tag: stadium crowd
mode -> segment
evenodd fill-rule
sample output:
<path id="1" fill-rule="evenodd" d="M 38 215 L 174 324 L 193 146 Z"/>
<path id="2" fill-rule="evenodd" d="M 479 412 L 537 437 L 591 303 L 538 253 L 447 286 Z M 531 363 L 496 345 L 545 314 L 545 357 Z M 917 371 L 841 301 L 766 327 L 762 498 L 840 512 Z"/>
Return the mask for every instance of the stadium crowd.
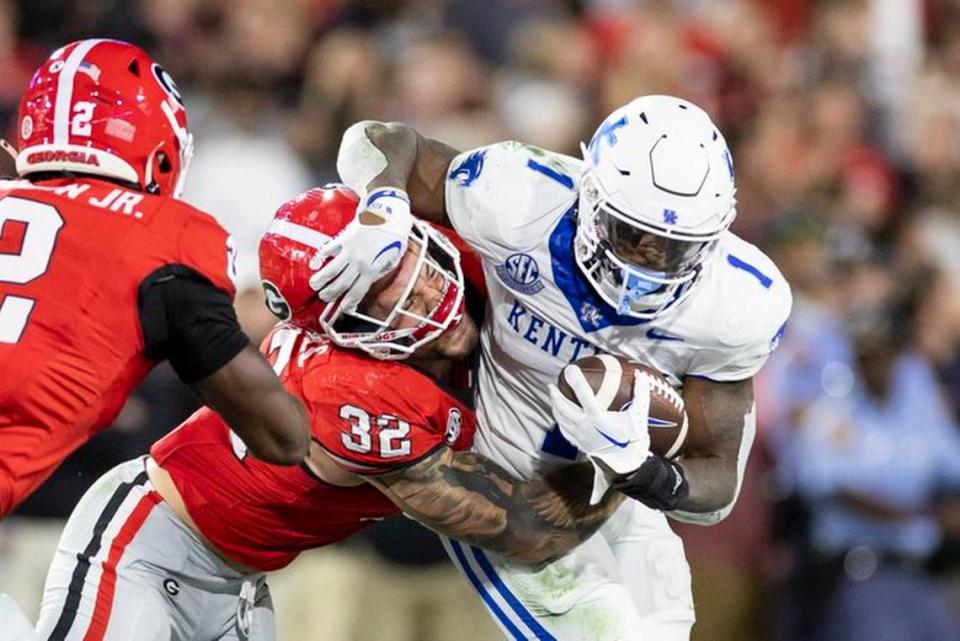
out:
<path id="1" fill-rule="evenodd" d="M 638 95 L 668 92 L 704 106 L 725 133 L 736 164 L 738 216 L 733 229 L 771 254 L 792 284 L 796 306 L 785 336 L 759 381 L 759 437 L 739 505 L 727 522 L 712 528 L 680 527 L 693 568 L 698 640 L 814 639 L 942 641 L 960 640 L 960 100 L 960 2 L 953 0 L 178 0 L 0 0 L 0 130 L 13 140 L 18 100 L 32 70 L 55 47 L 80 37 L 113 36 L 141 44 L 165 65 L 183 88 L 198 146 L 184 198 L 217 215 L 240 246 L 240 318 L 251 337 L 262 337 L 272 324 L 257 281 L 256 243 L 279 203 L 307 187 L 336 179 L 334 160 L 341 131 L 359 119 L 401 120 L 463 149 L 511 137 L 573 155 L 603 116 Z M 386 525 L 361 541 L 310 554 L 273 582 L 281 640 L 311 639 L 319 628 L 331 639 L 496 639 L 500 636 L 432 539 L 401 524 Z M 130 403 L 118 426 L 79 452 L 20 513 L 0 526 L 0 590 L 11 593 L 34 609 L 61 519 L 102 471 L 140 451 L 188 412 L 192 402 L 172 376 L 158 371 Z"/>

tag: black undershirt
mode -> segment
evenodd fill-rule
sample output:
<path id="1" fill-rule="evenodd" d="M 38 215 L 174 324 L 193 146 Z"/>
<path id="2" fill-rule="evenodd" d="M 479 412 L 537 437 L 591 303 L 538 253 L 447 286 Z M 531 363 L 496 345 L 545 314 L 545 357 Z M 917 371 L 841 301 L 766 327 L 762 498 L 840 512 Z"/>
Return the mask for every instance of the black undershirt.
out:
<path id="1" fill-rule="evenodd" d="M 138 310 L 144 338 L 146 355 L 153 360 L 168 360 L 182 382 L 190 384 L 206 378 L 224 366 L 250 343 L 240 326 L 229 295 L 195 270 L 184 265 L 174 264 L 157 269 L 142 282 L 138 294 Z"/>

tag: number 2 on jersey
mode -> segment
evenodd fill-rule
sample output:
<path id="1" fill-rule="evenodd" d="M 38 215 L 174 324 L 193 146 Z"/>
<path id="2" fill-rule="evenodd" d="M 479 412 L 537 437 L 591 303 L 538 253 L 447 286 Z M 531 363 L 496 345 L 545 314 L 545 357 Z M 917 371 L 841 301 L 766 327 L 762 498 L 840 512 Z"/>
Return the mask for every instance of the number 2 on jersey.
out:
<path id="1" fill-rule="evenodd" d="M 10 283 L 24 286 L 47 272 L 56 243 L 58 234 L 64 223 L 60 213 L 52 205 L 14 197 L 8 197 L 0 201 L 0 283 Z M 16 344 L 22 336 L 36 302 L 33 298 L 8 294 L 0 299 L 0 343 Z"/>

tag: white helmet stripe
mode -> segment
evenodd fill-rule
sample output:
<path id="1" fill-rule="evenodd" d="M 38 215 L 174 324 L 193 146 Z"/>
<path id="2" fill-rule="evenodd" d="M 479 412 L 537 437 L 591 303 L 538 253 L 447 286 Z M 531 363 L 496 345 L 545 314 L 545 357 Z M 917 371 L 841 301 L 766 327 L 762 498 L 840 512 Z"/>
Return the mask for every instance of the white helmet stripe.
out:
<path id="1" fill-rule="evenodd" d="M 54 144 L 62 145 L 69 144 L 69 128 L 71 116 L 70 111 L 75 77 L 80 64 L 93 47 L 105 41 L 104 39 L 91 39 L 84 41 L 77 45 L 67 58 L 62 69 L 58 80 L 57 95 L 53 116 L 54 120 Z"/>
<path id="2" fill-rule="evenodd" d="M 186 128 L 180 126 L 175 115 L 174 109 L 168 100 L 164 100 L 161 104 L 161 108 L 169 123 L 180 143 L 182 148 L 186 146 L 188 138 L 188 132 Z"/>
<path id="3" fill-rule="evenodd" d="M 274 220 L 270 226 L 267 233 L 270 233 L 285 237 L 316 249 L 320 249 L 330 241 L 331 237 L 327 235 L 302 225 L 283 220 Z"/>

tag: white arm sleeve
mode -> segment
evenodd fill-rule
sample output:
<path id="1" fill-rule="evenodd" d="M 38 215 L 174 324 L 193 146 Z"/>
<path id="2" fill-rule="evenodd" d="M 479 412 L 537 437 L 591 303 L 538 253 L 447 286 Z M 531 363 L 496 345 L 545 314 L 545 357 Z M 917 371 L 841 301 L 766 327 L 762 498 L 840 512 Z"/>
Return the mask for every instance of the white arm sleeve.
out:
<path id="1" fill-rule="evenodd" d="M 756 433 L 756 408 L 755 403 L 745 416 L 740 446 L 738 450 L 736 466 L 737 478 L 734 498 L 729 504 L 713 512 L 699 513 L 680 511 L 670 511 L 665 513 L 670 517 L 679 521 L 706 526 L 714 525 L 722 521 L 731 513 L 738 499 L 742 484 L 746 466 Z"/>
<path id="2" fill-rule="evenodd" d="M 338 152 L 337 163 L 337 169 L 342 181 L 361 196 L 361 201 L 366 195 L 366 189 L 370 182 L 384 171 L 388 164 L 385 155 L 369 139 L 366 133 L 367 126 L 373 124 L 380 124 L 375 121 L 366 120 L 358 122 L 351 126 L 344 132 Z"/>

